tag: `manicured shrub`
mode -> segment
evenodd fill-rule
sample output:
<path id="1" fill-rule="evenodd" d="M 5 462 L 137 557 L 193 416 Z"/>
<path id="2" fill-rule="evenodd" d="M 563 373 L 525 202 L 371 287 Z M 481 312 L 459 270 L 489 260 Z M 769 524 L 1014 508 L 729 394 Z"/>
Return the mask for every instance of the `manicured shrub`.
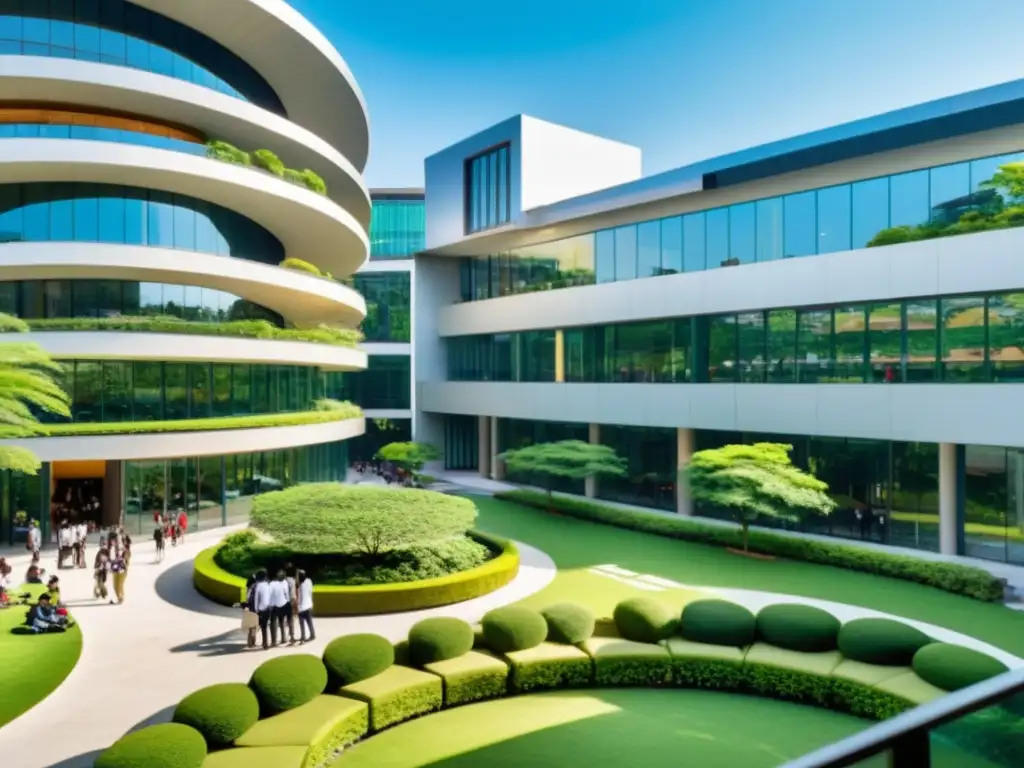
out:
<path id="1" fill-rule="evenodd" d="M 296 654 L 273 659 L 264 662 L 254 672 L 249 684 L 257 695 L 265 713 L 279 713 L 295 708 L 307 703 L 324 692 L 328 682 L 328 674 L 323 662 L 315 656 L 307 654 Z"/>
<path id="2" fill-rule="evenodd" d="M 584 687 L 591 684 L 593 672 L 593 661 L 587 653 L 577 647 L 561 644 L 543 643 L 537 646 L 523 650 L 510 652 L 507 656 L 510 668 L 509 679 L 509 686 L 512 691 L 523 693 L 534 690 Z"/>
<path id="3" fill-rule="evenodd" d="M 326 184 L 320 175 L 309 169 L 304 169 L 301 173 L 302 184 L 308 189 L 318 194 L 326 196 L 327 192 Z"/>
<path id="4" fill-rule="evenodd" d="M 284 164 L 276 154 L 269 150 L 265 149 L 260 149 L 253 152 L 251 156 L 253 165 L 274 175 L 279 177 L 283 177 L 285 168 Z"/>
<path id="5" fill-rule="evenodd" d="M 378 675 L 394 664 L 394 646 L 385 638 L 376 634 L 364 633 L 339 637 L 331 641 L 324 650 L 323 660 L 326 668 L 338 685 L 347 685 L 359 682 Z"/>
<path id="6" fill-rule="evenodd" d="M 756 637 L 756 618 L 753 613 L 743 606 L 725 600 L 708 599 L 690 602 L 683 609 L 680 621 L 680 635 L 690 641 L 710 644 L 741 647 L 752 644 Z"/>
<path id="7" fill-rule="evenodd" d="M 676 612 L 663 603 L 650 598 L 638 597 L 622 601 L 614 608 L 614 619 L 618 630 L 623 638 L 637 642 L 656 643 L 672 634 L 677 625 Z"/>
<path id="8" fill-rule="evenodd" d="M 227 142 L 217 140 L 215 141 L 209 141 L 206 146 L 207 154 L 209 158 L 244 166 L 252 166 L 252 158 L 250 154 Z"/>
<path id="9" fill-rule="evenodd" d="M 545 619 L 539 612 L 525 607 L 512 605 L 491 610 L 484 616 L 481 623 L 485 642 L 490 649 L 500 653 L 525 650 L 537 646 L 546 639 L 548 628 Z"/>
<path id="10" fill-rule="evenodd" d="M 201 768 L 207 755 L 207 745 L 201 733 L 190 726 L 177 723 L 167 723 L 147 727 L 124 736 L 101 754 L 94 763 L 94 768 Z"/>
<path id="11" fill-rule="evenodd" d="M 838 637 L 838 647 L 845 657 L 858 661 L 871 664 L 901 666 L 909 666 L 916 652 L 933 641 L 919 630 L 905 623 L 885 618 L 862 618 L 852 620 L 842 625 Z"/>
<path id="12" fill-rule="evenodd" d="M 763 608 L 758 614 L 756 622 L 758 638 L 767 643 L 786 649 L 805 652 L 817 652 L 835 650 L 841 625 L 838 619 L 823 609 L 801 604 L 775 604 Z"/>
<path id="13" fill-rule="evenodd" d="M 944 643 L 932 643 L 921 648 L 913 657 L 912 666 L 917 675 L 934 686 L 949 691 L 956 691 L 994 677 L 1007 671 L 1007 666 L 993 657 L 978 651 L 962 646 Z"/>
<path id="14" fill-rule="evenodd" d="M 323 273 L 318 267 L 311 263 L 302 259 L 295 257 L 288 257 L 279 263 L 279 267 L 287 269 L 309 273 L 319 277 L 323 277 Z"/>
<path id="15" fill-rule="evenodd" d="M 176 707 L 172 717 L 173 722 L 189 726 L 200 732 L 211 749 L 231 744 L 258 721 L 260 713 L 259 702 L 251 689 L 242 683 L 226 683 L 209 686 L 196 691 L 183 699 Z"/>
<path id="16" fill-rule="evenodd" d="M 22 319 L 4 313 L 0 313 L 0 332 L 5 333 L 25 333 L 29 331 L 29 325 Z"/>
<path id="17" fill-rule="evenodd" d="M 470 651 L 473 646 L 474 635 L 472 627 L 466 622 L 460 619 L 449 617 L 434 617 L 419 621 L 410 629 L 408 637 L 409 649 L 409 659 L 415 667 L 456 658 Z"/>
<path id="18" fill-rule="evenodd" d="M 593 612 L 586 607 L 570 603 L 562 603 L 549 606 L 541 611 L 547 623 L 547 640 L 551 642 L 575 645 L 582 643 L 590 638 L 594 634 L 595 626 L 595 618 Z"/>
<path id="19" fill-rule="evenodd" d="M 793 537 L 761 530 L 752 530 L 749 536 L 749 547 L 751 551 L 890 577 L 923 584 L 983 601 L 1000 602 L 1004 599 L 1005 582 L 982 569 L 959 564 L 928 561 L 912 556 L 880 552 L 852 545 Z M 698 520 L 606 506 L 591 501 L 564 497 L 554 497 L 549 505 L 547 495 L 536 491 L 518 490 L 494 494 L 496 498 L 546 511 L 552 509 L 564 515 L 623 528 L 712 546 L 741 548 L 743 544 L 740 528 L 726 525 L 703 523 Z"/>
<path id="20" fill-rule="evenodd" d="M 255 497 L 251 517 L 251 526 L 270 535 L 274 540 L 298 553 L 313 554 L 361 554 L 373 556 L 404 547 L 423 546 L 464 535 L 474 524 L 477 512 L 473 501 L 430 491 L 332 483 L 310 483 Z"/>

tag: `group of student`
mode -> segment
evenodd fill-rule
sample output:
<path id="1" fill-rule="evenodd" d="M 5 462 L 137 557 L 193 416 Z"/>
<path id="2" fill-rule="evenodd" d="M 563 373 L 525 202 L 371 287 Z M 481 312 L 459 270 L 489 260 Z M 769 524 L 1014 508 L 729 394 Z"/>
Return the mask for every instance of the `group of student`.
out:
<path id="1" fill-rule="evenodd" d="M 55 575 L 50 577 L 46 585 L 47 591 L 40 595 L 27 613 L 24 624 L 31 633 L 36 634 L 63 632 L 74 624 L 61 600 L 59 578 Z M 14 569 L 4 557 L 0 557 L 0 608 L 7 608 L 13 604 L 24 605 L 30 597 L 29 593 L 18 596 L 21 602 L 15 603 L 10 592 L 10 577 Z M 29 566 L 24 583 L 31 584 L 41 584 L 45 573 L 36 561 Z"/>
<path id="2" fill-rule="evenodd" d="M 88 537 L 90 532 L 88 523 L 82 522 L 72 524 L 66 519 L 61 522 L 58 532 L 58 558 L 57 569 L 65 568 L 65 562 L 69 556 L 72 558 L 71 567 L 86 568 L 86 552 Z"/>
<path id="3" fill-rule="evenodd" d="M 243 610 L 242 629 L 247 632 L 247 647 L 252 648 L 256 647 L 256 633 L 258 628 L 263 650 L 285 643 L 286 630 L 288 644 L 295 644 L 295 622 L 298 618 L 300 633 L 299 643 L 316 640 L 312 617 L 313 601 L 313 583 L 306 573 L 289 564 L 271 579 L 267 571 L 261 569 L 246 581 L 246 602 L 242 604 Z"/>
<path id="4" fill-rule="evenodd" d="M 185 511 L 181 511 L 174 517 L 154 512 L 154 527 L 153 538 L 155 543 L 156 557 L 156 562 L 162 562 L 165 556 L 166 540 L 170 539 L 173 546 L 177 546 L 179 539 L 183 544 L 188 525 L 188 518 Z"/>

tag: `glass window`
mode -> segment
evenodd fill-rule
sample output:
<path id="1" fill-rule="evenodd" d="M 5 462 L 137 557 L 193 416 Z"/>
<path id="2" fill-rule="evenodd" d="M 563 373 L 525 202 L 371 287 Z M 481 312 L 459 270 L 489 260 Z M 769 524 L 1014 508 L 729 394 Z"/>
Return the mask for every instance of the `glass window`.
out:
<path id="1" fill-rule="evenodd" d="M 915 299 L 905 302 L 904 328 L 905 332 L 905 380 L 911 382 L 928 382 L 936 380 L 937 372 L 938 335 L 937 330 L 938 318 L 937 303 L 936 299 Z"/>
<path id="2" fill-rule="evenodd" d="M 132 362 L 103 362 L 103 422 L 126 422 L 133 420 L 133 410 Z"/>
<path id="3" fill-rule="evenodd" d="M 835 348 L 835 381 L 843 383 L 859 383 L 864 381 L 865 373 L 866 327 L 866 307 L 862 305 L 838 307 L 834 310 Z"/>
<path id="4" fill-rule="evenodd" d="M 134 362 L 133 367 L 133 418 L 137 421 L 158 421 L 164 418 L 163 406 L 162 375 L 162 367 L 160 363 L 152 362 Z"/>
<path id="5" fill-rule="evenodd" d="M 189 417 L 188 364 L 168 363 L 163 366 L 164 384 L 164 419 L 184 419 Z"/>
<path id="6" fill-rule="evenodd" d="M 683 217 L 672 217 L 661 220 L 661 230 L 660 234 L 661 244 L 661 259 L 660 274 L 666 274 L 678 273 L 683 271 L 683 230 L 682 225 Z"/>
<path id="7" fill-rule="evenodd" d="M 1020 495 L 1023 481 L 1017 473 L 1019 452 L 1001 447 L 977 445 L 966 445 L 965 451 L 964 493 L 965 529 L 965 555 L 1003 562 L 1009 560 L 1008 551 L 1018 548 L 1011 535 L 1017 534 L 1022 520 L 1020 502 L 1015 498 Z M 1009 513 L 1011 487 L 1015 502 L 1012 517 Z M 1008 463 L 1015 471 L 1015 477 L 1008 476 Z"/>
<path id="8" fill-rule="evenodd" d="M 819 310 L 802 310 L 798 311 L 797 366 L 798 381 L 802 383 L 810 383 L 828 381 L 833 376 L 833 358 L 832 309 L 821 309 Z"/>
<path id="9" fill-rule="evenodd" d="M 816 210 L 817 214 L 817 233 L 818 237 L 817 252 L 821 254 L 849 250 L 851 246 L 851 185 L 847 184 L 822 189 L 817 192 Z"/>
<path id="10" fill-rule="evenodd" d="M 626 477 L 601 478 L 597 485 L 598 498 L 650 507 L 668 509 L 675 509 L 675 481 L 678 470 L 676 462 L 676 434 L 674 429 L 615 426 L 602 426 L 600 437 L 602 444 L 610 446 L 625 460 L 628 468 Z"/>
<path id="11" fill-rule="evenodd" d="M 952 224 L 957 222 L 962 214 L 973 207 L 969 198 L 971 190 L 970 177 L 970 163 L 965 162 L 932 168 L 930 172 L 930 221 L 937 224 Z"/>
<path id="12" fill-rule="evenodd" d="M 1014 292 L 993 295 L 988 297 L 988 347 L 994 381 L 1024 381 L 1024 293 Z"/>
<path id="13" fill-rule="evenodd" d="M 468 233 L 499 226 L 510 222 L 511 206 L 511 191 L 508 181 L 509 145 L 505 144 L 467 161 L 465 178 L 466 182 L 465 198 L 466 202 L 466 229 Z"/>
<path id="14" fill-rule="evenodd" d="M 683 247 L 684 271 L 689 272 L 703 270 L 707 268 L 705 256 L 705 214 L 701 212 L 687 215 L 683 217 Z"/>
<path id="15" fill-rule="evenodd" d="M 924 170 L 890 176 L 890 227 L 915 227 L 930 221 L 929 171 Z"/>
<path id="16" fill-rule="evenodd" d="M 252 413 L 252 397 L 250 365 L 232 365 L 232 410 L 234 415 L 244 415 Z"/>
<path id="17" fill-rule="evenodd" d="M 189 386 L 190 390 L 189 405 L 189 418 L 208 418 L 211 414 L 211 394 L 210 365 L 194 363 L 189 365 Z"/>
<path id="18" fill-rule="evenodd" d="M 852 248 L 857 249 L 867 247 L 880 232 L 889 228 L 889 177 L 884 177 L 855 183 L 852 186 Z"/>
<path id="19" fill-rule="evenodd" d="M 103 422 L 102 406 L 102 364 L 97 362 L 76 362 L 73 367 L 73 394 L 72 415 L 75 422 Z M 68 366 L 69 374 L 72 369 Z"/>
<path id="20" fill-rule="evenodd" d="M 756 202 L 757 220 L 757 261 L 760 262 L 777 260 L 783 257 L 783 202 L 781 198 L 770 198 Z"/>
<path id="21" fill-rule="evenodd" d="M 642 278 L 662 275 L 661 262 L 661 221 L 655 220 L 639 224 L 637 228 L 637 276 Z"/>
<path id="22" fill-rule="evenodd" d="M 954 298 L 943 298 L 940 303 L 942 316 L 941 339 L 943 376 L 946 381 L 983 381 L 987 379 L 985 362 L 986 330 L 984 296 L 965 296 Z"/>
<path id="23" fill-rule="evenodd" d="M 753 202 L 730 206 L 729 213 L 729 265 L 746 264 L 753 263 L 756 258 L 756 207 Z"/>
<path id="24" fill-rule="evenodd" d="M 796 375 L 795 357 L 796 353 L 796 311 L 791 309 L 777 309 L 767 312 L 767 381 L 778 383 L 791 383 L 795 381 Z"/>
<path id="25" fill-rule="evenodd" d="M 729 265 L 730 254 L 729 249 L 729 208 L 721 208 L 706 212 L 706 260 L 707 268 L 715 268 Z"/>
<path id="26" fill-rule="evenodd" d="M 876 382 L 892 383 L 902 380 L 902 304 L 898 302 L 891 303 L 874 303 L 869 306 L 869 356 L 872 380 Z"/>
<path id="27" fill-rule="evenodd" d="M 709 380 L 713 382 L 728 382 L 737 380 L 736 364 L 737 356 L 737 319 L 735 315 L 724 315 L 709 318 L 708 364 Z"/>
<path id="28" fill-rule="evenodd" d="M 694 380 L 692 368 L 693 363 L 691 355 L 692 351 L 691 347 L 692 325 L 691 318 L 685 317 L 676 319 L 672 322 L 673 328 L 673 343 L 671 355 L 672 359 L 672 382 L 688 382 Z"/>
<path id="29" fill-rule="evenodd" d="M 738 380 L 743 383 L 761 383 L 765 381 L 766 371 L 766 337 L 763 312 L 740 313 L 737 318 L 739 355 L 738 360 Z"/>
<path id="30" fill-rule="evenodd" d="M 785 238 L 784 255 L 788 258 L 812 255 L 817 252 L 816 209 L 816 192 L 810 191 L 797 194 L 788 195 L 784 198 L 785 214 Z"/>
<path id="31" fill-rule="evenodd" d="M 637 225 L 628 225 L 615 229 L 615 280 L 619 281 L 637 278 Z"/>
<path id="32" fill-rule="evenodd" d="M 603 230 L 596 233 L 595 240 L 596 276 L 597 283 L 611 282 L 616 280 L 615 269 L 615 230 Z"/>

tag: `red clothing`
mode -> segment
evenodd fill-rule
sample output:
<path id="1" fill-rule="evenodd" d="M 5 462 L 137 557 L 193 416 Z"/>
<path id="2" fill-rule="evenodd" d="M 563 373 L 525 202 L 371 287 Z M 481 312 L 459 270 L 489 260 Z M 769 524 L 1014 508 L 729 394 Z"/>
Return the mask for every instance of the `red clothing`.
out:
<path id="1" fill-rule="evenodd" d="M 183 531 L 187 530 L 188 521 L 186 513 L 183 512 L 178 515 L 178 527 Z"/>

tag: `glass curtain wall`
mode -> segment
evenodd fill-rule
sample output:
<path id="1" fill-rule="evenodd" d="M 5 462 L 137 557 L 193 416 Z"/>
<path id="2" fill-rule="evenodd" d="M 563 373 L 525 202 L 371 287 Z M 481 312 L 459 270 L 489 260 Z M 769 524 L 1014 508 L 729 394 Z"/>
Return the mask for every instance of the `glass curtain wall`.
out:
<path id="1" fill-rule="evenodd" d="M 628 225 L 509 252 L 464 259 L 461 300 L 468 301 L 585 284 L 627 280 L 793 258 L 1020 226 L 1024 221 L 1024 203 L 1015 175 L 1024 153 L 1016 152 L 774 197 Z"/>
<path id="2" fill-rule="evenodd" d="M 508 223 L 511 218 L 511 150 L 509 144 L 503 144 L 466 161 L 464 186 L 465 194 L 465 230 L 467 234 L 496 227 Z"/>
<path id="3" fill-rule="evenodd" d="M 965 532 L 965 554 L 975 557 L 1024 565 L 1024 449 L 967 444 L 965 448 Z"/>
<path id="4" fill-rule="evenodd" d="M 410 272 L 385 272 L 383 273 L 358 273 L 353 278 L 353 288 L 366 299 L 367 314 L 361 326 L 366 342 L 390 342 L 409 343 L 411 338 L 411 303 Z"/>
<path id="5" fill-rule="evenodd" d="M 368 359 L 368 366 L 366 370 L 358 373 L 340 373 L 334 372 L 326 374 L 326 397 L 353 402 L 365 410 L 405 410 L 411 408 L 411 362 L 409 356 L 371 355 Z"/>
<path id="6" fill-rule="evenodd" d="M 612 501 L 674 511 L 676 506 L 675 492 L 677 471 L 677 433 L 676 429 L 607 425 L 600 425 L 600 443 L 614 449 L 627 463 L 627 473 L 626 477 L 602 476 L 597 480 L 597 497 Z"/>
<path id="7" fill-rule="evenodd" d="M 498 434 L 499 450 L 503 452 L 520 448 L 535 444 L 572 440 L 589 441 L 589 429 L 588 424 L 547 422 L 541 421 L 500 418 L 498 422 Z M 511 482 L 551 489 L 555 491 L 580 495 L 584 493 L 584 480 L 554 477 L 537 473 L 514 473 L 506 470 L 506 479 Z"/>
<path id="8" fill-rule="evenodd" d="M 365 433 L 349 441 L 349 454 L 351 462 L 370 461 L 383 446 L 396 442 L 407 442 L 412 440 L 412 419 L 404 419 L 367 418 Z"/>
<path id="9" fill-rule="evenodd" d="M 370 230 L 371 260 L 409 259 L 425 248 L 425 203 L 422 196 L 417 198 L 380 196 L 374 195 L 373 199 Z"/>

